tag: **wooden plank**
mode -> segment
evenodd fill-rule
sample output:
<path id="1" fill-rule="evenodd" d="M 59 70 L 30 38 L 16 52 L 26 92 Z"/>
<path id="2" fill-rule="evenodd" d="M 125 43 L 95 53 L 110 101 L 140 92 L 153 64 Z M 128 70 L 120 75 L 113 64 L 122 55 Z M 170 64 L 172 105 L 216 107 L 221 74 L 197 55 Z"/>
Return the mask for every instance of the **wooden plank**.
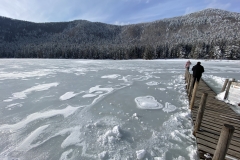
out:
<path id="1" fill-rule="evenodd" d="M 219 138 L 220 134 L 217 135 L 215 134 L 204 131 L 199 131 L 197 132 L 196 133 L 196 137 L 199 137 L 201 135 L 212 139 L 215 140 L 216 144 Z M 231 141 L 231 145 L 237 146 L 240 147 L 240 142 L 233 140 Z"/>
<path id="2" fill-rule="evenodd" d="M 226 112 L 220 111 L 219 110 L 221 109 L 217 109 L 205 108 L 205 113 L 208 113 L 216 116 L 216 115 L 232 118 L 237 120 L 235 121 L 239 121 L 240 123 L 240 116 L 236 115 L 236 113 L 234 112 L 230 113 L 225 111 Z M 193 111 L 197 111 L 198 109 L 198 107 L 194 107 L 193 110 Z"/>
<path id="3" fill-rule="evenodd" d="M 211 137 L 205 136 L 204 134 L 200 134 L 199 131 L 197 135 L 196 133 L 196 136 L 197 138 L 205 140 L 216 145 L 218 143 L 218 139 L 219 138 L 215 139 Z M 239 149 L 239 143 L 238 143 L 234 141 L 233 141 L 229 147 L 229 149 L 230 149 L 237 152 Z"/>
<path id="4" fill-rule="evenodd" d="M 197 142 L 198 144 L 202 144 L 204 146 L 208 146 L 208 148 L 210 148 L 214 150 L 215 152 L 216 144 L 210 142 L 200 138 L 197 138 Z M 233 149 L 228 149 L 227 154 L 231 156 L 236 158 L 240 158 L 240 152 L 239 151 L 231 150 Z"/>
<path id="5" fill-rule="evenodd" d="M 216 125 L 209 123 L 205 121 L 203 121 L 201 126 L 201 130 L 203 128 L 207 128 L 208 130 L 212 130 L 220 133 L 222 128 L 221 126 L 223 125 Z M 240 138 L 240 136 L 239 131 L 235 131 L 237 132 L 234 132 L 233 136 L 237 138 Z"/>
<path id="6" fill-rule="evenodd" d="M 205 119 L 209 120 L 207 121 L 212 121 L 214 123 L 218 123 L 222 124 L 225 123 L 230 124 L 235 126 L 235 129 L 240 130 L 240 121 L 235 120 L 227 118 L 224 117 L 226 116 L 215 115 L 208 112 L 205 112 L 204 115 Z M 197 115 L 197 111 L 193 111 L 194 114 L 192 115 L 194 119 L 194 122 Z"/>
<path id="7" fill-rule="evenodd" d="M 196 139 L 198 148 L 199 156 L 204 159 L 203 154 L 205 153 L 209 153 L 213 156 L 214 153 L 216 148 L 223 124 L 229 124 L 234 126 L 235 128 L 232 139 L 229 146 L 228 150 L 227 155 L 233 157 L 237 159 L 240 159 L 240 116 L 231 109 L 230 106 L 223 101 L 221 101 L 215 98 L 216 97 L 216 93 L 201 79 L 199 84 L 194 103 L 192 110 L 192 119 L 194 124 L 197 116 L 197 115 L 199 104 L 201 100 L 201 97 L 203 93 L 208 93 L 208 96 L 206 104 L 203 118 L 201 126 L 199 131 L 196 132 Z M 229 158 L 225 157 L 227 158 L 225 159 L 231 159 Z M 237 92 L 233 92 L 231 93 L 235 93 Z M 190 100 L 191 96 L 189 96 Z M 239 87 L 240 89 L 240 84 Z"/>
<path id="8" fill-rule="evenodd" d="M 235 133 L 238 134 L 240 134 L 240 127 L 232 124 L 231 123 L 227 123 L 223 122 L 224 123 L 220 122 L 216 122 L 214 123 L 213 121 L 205 120 L 203 121 L 202 122 L 204 126 L 204 124 L 207 125 L 209 124 L 209 128 L 208 126 L 209 129 L 212 125 L 214 128 L 214 129 L 218 131 L 218 130 L 222 130 L 221 129 L 224 124 L 226 124 L 232 125 L 236 128 L 238 129 L 235 129 Z M 195 117 L 194 119 L 194 125 L 195 123 Z M 239 137 L 240 139 L 240 136 L 238 136 Z"/>

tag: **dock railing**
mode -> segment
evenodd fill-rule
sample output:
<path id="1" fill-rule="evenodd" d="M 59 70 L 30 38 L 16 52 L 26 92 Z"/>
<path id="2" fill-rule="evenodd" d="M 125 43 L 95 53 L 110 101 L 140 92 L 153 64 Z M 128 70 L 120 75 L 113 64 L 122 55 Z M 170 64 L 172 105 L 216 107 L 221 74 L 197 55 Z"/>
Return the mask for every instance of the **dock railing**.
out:
<path id="1" fill-rule="evenodd" d="M 201 130 L 201 126 L 202 122 L 204 119 L 204 113 L 207 102 L 208 94 L 208 90 L 204 91 L 202 87 L 200 92 L 199 92 L 198 93 L 199 84 L 203 82 L 201 78 L 200 82 L 196 81 L 194 85 L 193 82 L 193 77 L 187 69 L 185 73 L 186 88 L 187 94 L 189 98 L 190 102 L 189 107 L 193 115 L 193 108 L 196 109 L 197 107 L 197 113 L 195 116 L 195 121 L 193 121 L 194 127 L 193 134 L 196 138 L 197 143 L 199 142 L 198 139 L 197 133 L 202 131 Z M 212 158 L 209 159 L 218 160 L 225 160 L 231 140 L 233 136 L 235 128 L 232 124 L 228 124 L 226 120 L 226 123 L 222 123 L 222 127 L 221 131 L 214 153 L 212 151 Z M 225 100 L 228 96 L 230 87 L 234 79 L 230 81 L 227 78 L 222 88 L 222 92 L 226 90 L 224 97 Z M 202 94 L 201 99 L 196 102 L 196 99 L 197 91 L 199 96 L 199 94 Z M 239 158 L 240 160 L 240 153 L 236 156 L 237 160 Z M 212 143 L 209 143 L 209 148 L 212 148 Z M 202 142 L 198 144 L 198 146 L 202 146 Z M 208 106 L 213 105 L 215 104 L 209 103 Z M 206 144 L 206 148 L 208 147 L 207 141 Z M 200 106 L 196 107 L 196 104 L 198 105 Z M 214 109 L 218 107 L 214 106 Z M 238 145 L 240 146 L 240 140 Z M 213 131 L 207 131 L 210 132 L 215 132 Z M 216 97 L 211 98 L 211 100 Z M 239 149 L 238 153 L 239 152 L 240 152 L 240 148 Z M 206 117 L 210 115 L 210 114 L 206 116 Z"/>

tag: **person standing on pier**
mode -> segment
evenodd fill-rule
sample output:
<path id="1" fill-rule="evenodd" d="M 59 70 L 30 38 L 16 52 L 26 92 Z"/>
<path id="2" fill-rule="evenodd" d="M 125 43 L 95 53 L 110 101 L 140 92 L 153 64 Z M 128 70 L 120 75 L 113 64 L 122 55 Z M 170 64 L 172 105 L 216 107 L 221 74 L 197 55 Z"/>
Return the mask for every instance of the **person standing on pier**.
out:
<path id="1" fill-rule="evenodd" d="M 196 62 L 198 63 L 194 66 L 193 65 L 192 72 L 193 70 L 193 75 L 194 81 L 193 79 L 193 84 L 194 86 L 196 79 L 199 83 L 199 81 L 201 77 L 203 72 L 204 72 L 204 68 L 201 64 L 201 62 Z"/>
<path id="2" fill-rule="evenodd" d="M 189 69 L 191 64 L 190 60 L 188 60 L 185 65 L 185 67 L 189 72 Z"/>

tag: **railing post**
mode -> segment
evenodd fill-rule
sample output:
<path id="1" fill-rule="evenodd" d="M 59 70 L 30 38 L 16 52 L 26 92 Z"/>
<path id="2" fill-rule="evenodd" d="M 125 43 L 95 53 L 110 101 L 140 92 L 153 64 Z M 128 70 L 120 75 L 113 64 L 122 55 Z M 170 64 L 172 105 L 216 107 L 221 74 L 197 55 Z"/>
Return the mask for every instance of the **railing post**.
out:
<path id="1" fill-rule="evenodd" d="M 208 94 L 207 93 L 203 93 L 201 99 L 199 106 L 198 112 L 194 127 L 193 135 L 196 136 L 196 133 L 199 129 L 200 128 L 203 116 L 206 103 Z"/>
<path id="2" fill-rule="evenodd" d="M 197 90 L 199 83 L 196 79 L 194 86 L 193 93 L 191 99 L 190 105 L 189 108 L 190 109 L 192 110 L 194 103 L 196 95 Z"/>
<path id="3" fill-rule="evenodd" d="M 187 78 L 188 74 L 187 75 L 188 71 L 186 68 L 185 73 L 185 79 L 187 82 Z"/>
<path id="4" fill-rule="evenodd" d="M 234 128 L 235 129 L 232 125 L 224 124 L 223 128 L 222 128 L 220 136 L 218 142 L 214 155 L 212 160 L 224 160 L 229 146 L 231 141 L 232 136 L 234 132 Z"/>
<path id="5" fill-rule="evenodd" d="M 187 86 L 186 90 L 188 91 L 190 85 L 191 79 L 191 75 L 192 74 L 188 73 Z"/>
<path id="6" fill-rule="evenodd" d="M 230 87 L 232 82 L 236 80 L 234 79 L 231 80 L 233 81 L 229 81 L 227 87 L 224 97 L 224 99 L 226 99 L 228 95 Z"/>
<path id="7" fill-rule="evenodd" d="M 222 89 L 221 92 L 225 91 L 226 87 L 228 83 L 229 79 L 226 79 L 225 81 Z"/>
<path id="8" fill-rule="evenodd" d="M 191 73 L 189 83 L 188 93 L 188 96 L 190 96 L 192 91 L 193 85 L 193 77 Z"/>

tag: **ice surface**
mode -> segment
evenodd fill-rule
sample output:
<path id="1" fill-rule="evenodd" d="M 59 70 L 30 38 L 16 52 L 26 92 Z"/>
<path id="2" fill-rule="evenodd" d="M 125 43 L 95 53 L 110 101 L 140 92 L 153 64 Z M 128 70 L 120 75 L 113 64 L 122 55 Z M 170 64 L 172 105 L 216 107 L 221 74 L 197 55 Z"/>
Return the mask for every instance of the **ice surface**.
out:
<path id="1" fill-rule="evenodd" d="M 157 101 L 154 97 L 150 96 L 145 96 L 143 97 L 139 97 L 135 98 L 135 102 L 136 102 L 138 108 L 143 109 L 160 109 L 164 106 L 158 102 Z"/>
<path id="2" fill-rule="evenodd" d="M 63 160 L 78 159 L 90 160 L 95 159 L 135 159 L 140 158 L 147 159 L 164 160 L 168 159 L 179 160 L 197 159 L 195 139 L 192 135 L 192 126 L 189 105 L 184 77 L 185 70 L 184 65 L 186 60 L 133 60 L 129 61 L 93 60 L 54 60 L 10 59 L 1 61 L 0 82 L 0 91 L 5 94 L 0 94 L 0 115 L 1 119 L 0 126 L 0 156 L 22 159 L 59 159 Z M 206 68 L 203 77 L 209 85 L 215 87 L 216 91 L 220 90 L 226 78 L 240 79 L 239 61 L 202 61 L 202 65 Z M 193 65 L 199 60 L 191 60 Z M 144 155 L 137 151 L 145 150 Z M 48 87 L 43 84 L 53 84 Z"/>

